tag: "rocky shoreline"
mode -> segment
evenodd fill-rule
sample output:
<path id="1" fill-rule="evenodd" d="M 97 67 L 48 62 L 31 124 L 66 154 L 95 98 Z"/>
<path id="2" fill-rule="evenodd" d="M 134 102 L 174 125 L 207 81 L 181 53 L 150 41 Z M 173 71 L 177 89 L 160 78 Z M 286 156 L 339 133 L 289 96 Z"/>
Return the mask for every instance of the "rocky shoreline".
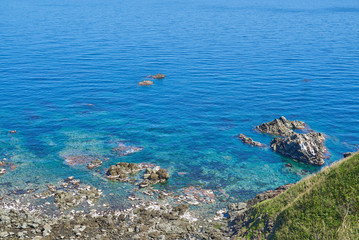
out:
<path id="1" fill-rule="evenodd" d="M 134 185 L 133 193 L 127 198 L 134 203 L 129 207 L 112 207 L 101 201 L 104 195 L 102 190 L 83 183 L 78 179 L 69 177 L 55 184 L 49 184 L 42 188 L 10 193 L 0 199 L 0 239 L 235 239 L 241 236 L 249 221 L 247 215 L 255 204 L 273 198 L 290 188 L 293 184 L 284 185 L 273 190 L 269 190 L 246 202 L 231 204 L 210 217 L 204 217 L 194 210 L 192 206 L 215 203 L 216 197 L 212 190 L 193 186 L 183 189 L 183 194 L 174 194 L 170 191 L 155 189 L 154 185 L 165 184 L 170 177 L 168 171 L 154 164 L 146 163 L 134 163 L 120 162 L 107 168 L 104 177 L 105 181 L 116 181 L 129 183 Z M 324 164 L 324 156 L 325 148 L 323 143 L 325 139 L 323 134 L 309 130 L 303 121 L 289 121 L 284 116 L 270 122 L 259 125 L 255 128 L 260 132 L 274 136 L 270 144 L 272 150 L 281 154 L 306 163 L 320 165 Z M 85 165 L 90 170 L 100 167 L 106 159 L 101 160 L 95 157 L 77 156 L 65 156 L 66 162 L 71 165 Z M 112 151 L 122 157 L 142 150 L 142 147 L 127 146 L 121 143 Z M 258 147 L 269 147 L 240 133 L 239 138 L 246 144 Z M 150 196 L 152 200 L 139 197 L 136 192 Z M 265 227 L 267 232 L 274 226 L 269 221 Z M 300 133 L 293 131 L 299 129 L 307 132 Z M 1 161 L 0 165 L 5 166 L 7 162 Z M 345 154 L 350 157 L 350 152 Z"/>
<path id="2" fill-rule="evenodd" d="M 292 185 L 286 185 L 273 191 L 268 191 L 258 195 L 253 199 L 245 203 L 230 204 L 226 209 L 219 210 L 212 218 L 203 218 L 190 208 L 188 203 L 171 204 L 165 201 L 143 201 L 124 209 L 114 209 L 103 205 L 99 206 L 97 202 L 102 195 L 102 191 L 92 186 L 83 184 L 80 180 L 70 177 L 54 185 L 46 185 L 47 189 L 40 192 L 34 191 L 29 191 L 19 194 L 10 194 L 1 199 L 0 206 L 0 239 L 124 239 L 232 239 L 240 234 L 240 227 L 244 225 L 246 213 L 254 204 L 273 197 L 288 189 Z"/>

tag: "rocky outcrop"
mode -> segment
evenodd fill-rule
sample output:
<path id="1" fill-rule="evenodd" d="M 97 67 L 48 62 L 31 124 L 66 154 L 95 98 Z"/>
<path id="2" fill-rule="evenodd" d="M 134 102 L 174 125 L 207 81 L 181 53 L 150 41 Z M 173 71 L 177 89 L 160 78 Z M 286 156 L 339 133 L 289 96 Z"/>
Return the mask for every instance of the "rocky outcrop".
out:
<path id="1" fill-rule="evenodd" d="M 138 164 L 132 163 L 120 162 L 115 165 L 111 165 L 109 169 L 107 170 L 106 174 L 109 179 L 115 179 L 121 181 L 127 181 L 128 179 L 128 175 L 136 173 L 142 170 L 140 166 Z"/>
<path id="2" fill-rule="evenodd" d="M 158 166 L 151 169 L 152 168 L 147 168 L 145 173 L 143 176 L 143 181 L 139 184 L 140 188 L 144 188 L 150 185 L 154 185 L 158 183 L 162 183 L 167 181 L 170 177 L 169 173 L 163 169 L 162 169 Z"/>
<path id="3" fill-rule="evenodd" d="M 293 133 L 293 129 L 305 129 L 306 124 L 304 122 L 295 120 L 293 121 L 288 120 L 284 117 L 282 116 L 279 118 L 267 123 L 263 123 L 258 126 L 256 126 L 256 130 L 257 129 L 261 132 L 273 135 L 282 136 L 287 136 Z"/>
<path id="4" fill-rule="evenodd" d="M 294 133 L 290 134 L 288 137 L 282 138 L 274 138 L 271 142 L 271 147 L 274 151 L 290 157 L 299 161 L 311 164 L 318 165 L 322 165 L 325 163 L 324 158 L 324 153 L 326 150 L 323 143 L 325 139 L 323 134 L 314 132 L 311 132 L 306 134 Z"/>
<path id="5" fill-rule="evenodd" d="M 253 206 L 263 201 L 274 198 L 287 190 L 295 184 L 287 184 L 277 188 L 274 190 L 269 190 L 264 192 L 257 195 L 252 199 L 244 203 L 242 202 L 229 205 L 228 210 L 228 218 L 229 224 L 230 230 L 229 228 L 230 235 L 235 236 L 241 235 L 241 232 L 245 230 L 248 225 L 253 220 L 250 216 L 253 211 Z M 265 226 L 263 231 L 271 231 L 267 229 L 273 228 L 273 222 L 266 222 Z M 254 239 L 266 239 L 258 237 Z M 260 236 L 260 232 L 258 236 Z M 260 217 L 262 216 L 257 216 Z"/>
<path id="6" fill-rule="evenodd" d="M 253 139 L 244 135 L 245 134 L 241 134 L 238 136 L 243 142 L 244 143 L 254 146 L 259 147 L 264 147 L 265 145 L 259 142 L 255 141 L 253 141 Z"/>
<path id="7" fill-rule="evenodd" d="M 114 165 L 110 166 L 106 173 L 107 178 L 117 180 L 122 182 L 126 182 L 135 183 L 141 188 L 145 188 L 151 185 L 154 185 L 158 183 L 163 183 L 167 181 L 170 177 L 169 173 L 163 169 L 158 166 L 151 168 L 151 164 L 140 164 L 121 162 Z M 145 169 L 146 169 L 142 177 L 142 180 L 136 183 L 136 178 L 131 178 L 131 174 L 132 175 Z"/>
<path id="8" fill-rule="evenodd" d="M 254 198 L 248 201 L 247 202 L 247 206 L 248 208 L 257 204 L 265 200 L 273 198 L 277 196 L 287 190 L 295 184 L 285 184 L 287 185 L 283 185 L 273 190 L 269 190 L 259 194 Z"/>
<path id="9" fill-rule="evenodd" d="M 273 139 L 270 145 L 273 151 L 274 151 L 297 160 L 303 162 L 316 165 L 322 165 L 325 163 L 324 158 L 325 158 L 324 154 L 326 149 L 323 143 L 325 139 L 323 134 L 315 132 L 311 130 L 306 133 L 298 133 L 292 130 L 299 129 L 305 129 L 306 125 L 303 121 L 296 121 L 298 120 L 291 121 L 286 119 L 286 118 L 282 116 L 279 118 L 267 123 L 263 123 L 255 128 L 262 132 L 273 135 L 280 136 Z M 258 144 L 250 138 L 248 138 L 243 135 L 241 138 L 243 142 L 247 142 L 249 144 Z"/>

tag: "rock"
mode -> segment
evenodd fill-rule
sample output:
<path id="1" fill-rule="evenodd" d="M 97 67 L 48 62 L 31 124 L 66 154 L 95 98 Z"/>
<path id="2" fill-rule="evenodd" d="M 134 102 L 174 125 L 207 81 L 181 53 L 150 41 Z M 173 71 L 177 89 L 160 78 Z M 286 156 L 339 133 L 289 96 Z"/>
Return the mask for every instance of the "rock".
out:
<path id="1" fill-rule="evenodd" d="M 191 187 L 184 188 L 183 191 L 184 195 L 179 196 L 179 200 L 188 204 L 193 205 L 200 205 L 200 203 L 205 203 L 210 204 L 215 202 L 216 198 L 213 191 L 210 189 L 203 189 L 199 187 L 189 186 Z"/>
<path id="2" fill-rule="evenodd" d="M 274 190 L 269 190 L 259 194 L 254 198 L 248 201 L 247 202 L 247 206 L 248 208 L 257 204 L 258 203 L 268 199 L 274 198 L 276 196 L 287 190 L 295 184 L 287 184 L 277 188 Z"/>
<path id="3" fill-rule="evenodd" d="M 263 123 L 256 127 L 259 131 L 273 135 L 284 136 L 289 136 L 293 131 L 293 129 L 305 129 L 305 125 L 306 126 L 304 122 L 295 120 L 296 121 L 290 121 L 285 118 L 286 117 L 281 116 L 280 118 L 267 123 Z"/>
<path id="4" fill-rule="evenodd" d="M 120 143 L 119 143 L 117 147 L 112 149 L 112 151 L 116 152 L 118 155 L 122 156 L 126 156 L 143 150 L 143 148 L 142 147 L 128 146 L 124 145 L 126 144 Z"/>
<path id="5" fill-rule="evenodd" d="M 129 174 L 133 174 L 142 170 L 141 166 L 137 164 L 133 163 L 120 162 L 115 165 L 110 166 L 106 173 L 107 177 L 111 179 L 115 179 L 121 181 L 129 181 L 128 176 Z"/>
<path id="6" fill-rule="evenodd" d="M 95 160 L 88 164 L 87 167 L 88 169 L 92 169 L 100 166 L 104 163 L 99 159 L 95 159 Z"/>
<path id="7" fill-rule="evenodd" d="M 169 173 L 163 169 L 159 169 L 157 172 L 158 178 L 163 181 L 167 181 L 170 177 Z"/>
<path id="8" fill-rule="evenodd" d="M 5 231 L 0 233 L 0 237 L 5 238 L 10 235 L 9 234 L 9 233 Z"/>
<path id="9" fill-rule="evenodd" d="M 325 163 L 324 158 L 324 153 L 326 150 L 323 143 L 325 139 L 323 134 L 314 132 L 305 134 L 293 133 L 288 137 L 284 138 L 274 138 L 271 142 L 271 148 L 275 151 L 282 154 L 290 157 L 299 161 L 316 165 L 322 165 Z"/>
<path id="10" fill-rule="evenodd" d="M 343 154 L 344 158 L 350 157 L 350 156 L 354 155 L 354 152 L 347 152 Z"/>
<path id="11" fill-rule="evenodd" d="M 151 168 L 147 168 L 145 174 L 143 175 L 143 179 L 144 179 L 139 185 L 140 188 L 144 188 L 150 185 L 154 185 L 158 183 L 162 183 L 167 181 L 170 177 L 169 173 L 166 170 L 162 169 L 158 166 L 157 166 L 152 169 Z"/>
<path id="12" fill-rule="evenodd" d="M 138 85 L 144 85 L 142 86 L 151 85 L 153 84 L 153 81 L 145 80 L 143 81 L 138 83 Z"/>
<path id="13" fill-rule="evenodd" d="M 286 166 L 284 167 L 291 168 L 293 167 L 293 165 L 289 163 L 284 165 Z"/>
<path id="14" fill-rule="evenodd" d="M 52 184 L 48 184 L 47 186 L 49 191 L 54 192 L 56 191 L 56 187 Z"/>
<path id="15" fill-rule="evenodd" d="M 2 168 L 0 170 L 0 175 L 2 175 L 6 173 L 6 169 Z"/>
<path id="16" fill-rule="evenodd" d="M 49 236 L 51 232 L 52 228 L 49 224 L 45 224 L 43 228 L 43 236 Z"/>
<path id="17" fill-rule="evenodd" d="M 265 145 L 259 142 L 253 141 L 253 139 L 249 137 L 247 137 L 243 134 L 240 134 L 238 137 L 245 143 L 250 145 L 258 147 L 262 147 L 265 146 Z"/>
<path id="18" fill-rule="evenodd" d="M 65 189 L 61 190 L 57 190 L 53 193 L 54 199 L 55 197 L 54 203 L 61 209 L 66 209 L 77 206 L 78 205 L 82 202 L 86 201 L 90 204 L 95 201 L 99 199 L 102 192 L 94 187 L 89 185 L 80 184 L 80 180 L 73 179 L 68 182 L 69 184 Z"/>
<path id="19" fill-rule="evenodd" d="M 162 74 L 157 74 L 151 77 L 154 79 L 162 79 L 166 77 L 166 75 Z"/>

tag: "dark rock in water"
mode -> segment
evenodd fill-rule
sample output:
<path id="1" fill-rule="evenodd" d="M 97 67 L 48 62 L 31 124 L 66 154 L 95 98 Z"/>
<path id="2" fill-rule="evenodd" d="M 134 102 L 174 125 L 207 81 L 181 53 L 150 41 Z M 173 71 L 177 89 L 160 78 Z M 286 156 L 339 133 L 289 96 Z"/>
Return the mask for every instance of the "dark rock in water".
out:
<path id="1" fill-rule="evenodd" d="M 343 154 L 344 158 L 350 157 L 350 156 L 354 155 L 354 152 L 347 152 Z"/>
<path id="2" fill-rule="evenodd" d="M 101 166 L 103 163 L 100 159 L 95 159 L 95 160 L 88 164 L 87 167 L 89 169 L 93 169 L 93 168 Z"/>
<path id="3" fill-rule="evenodd" d="M 241 134 L 238 136 L 244 143 L 258 147 L 262 147 L 265 146 L 265 145 L 259 142 L 253 141 L 253 139 L 249 137 L 247 137 L 243 134 Z"/>
<path id="4" fill-rule="evenodd" d="M 305 129 L 305 123 L 302 121 L 296 121 L 298 120 L 292 121 L 288 120 L 284 117 L 282 116 L 279 118 L 267 123 L 263 123 L 256 127 L 259 131 L 273 135 L 285 136 L 289 136 L 292 132 L 293 134 L 293 129 Z"/>
<path id="5" fill-rule="evenodd" d="M 0 175 L 2 175 L 6 173 L 6 169 L 2 169 L 4 168 L 0 169 Z"/>
<path id="6" fill-rule="evenodd" d="M 294 166 L 292 164 L 288 163 L 289 164 L 285 164 L 285 167 L 292 168 Z"/>
<path id="7" fill-rule="evenodd" d="M 303 162 L 312 164 L 317 165 L 322 165 L 325 163 L 324 158 L 324 153 L 326 150 L 323 143 L 325 139 L 323 134 L 314 132 L 309 133 L 305 134 L 295 133 L 293 132 L 289 137 L 283 138 L 274 138 L 271 142 L 271 148 L 275 151 L 282 154 Z"/>

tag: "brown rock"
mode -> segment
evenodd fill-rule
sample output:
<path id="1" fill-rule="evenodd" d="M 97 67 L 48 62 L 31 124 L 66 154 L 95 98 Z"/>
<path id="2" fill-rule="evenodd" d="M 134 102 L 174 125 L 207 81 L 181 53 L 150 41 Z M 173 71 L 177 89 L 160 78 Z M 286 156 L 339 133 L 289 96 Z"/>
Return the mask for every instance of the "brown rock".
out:
<path id="1" fill-rule="evenodd" d="M 144 81 L 137 83 L 140 85 L 144 86 L 148 85 L 152 85 L 153 83 L 153 81 L 145 80 Z"/>

